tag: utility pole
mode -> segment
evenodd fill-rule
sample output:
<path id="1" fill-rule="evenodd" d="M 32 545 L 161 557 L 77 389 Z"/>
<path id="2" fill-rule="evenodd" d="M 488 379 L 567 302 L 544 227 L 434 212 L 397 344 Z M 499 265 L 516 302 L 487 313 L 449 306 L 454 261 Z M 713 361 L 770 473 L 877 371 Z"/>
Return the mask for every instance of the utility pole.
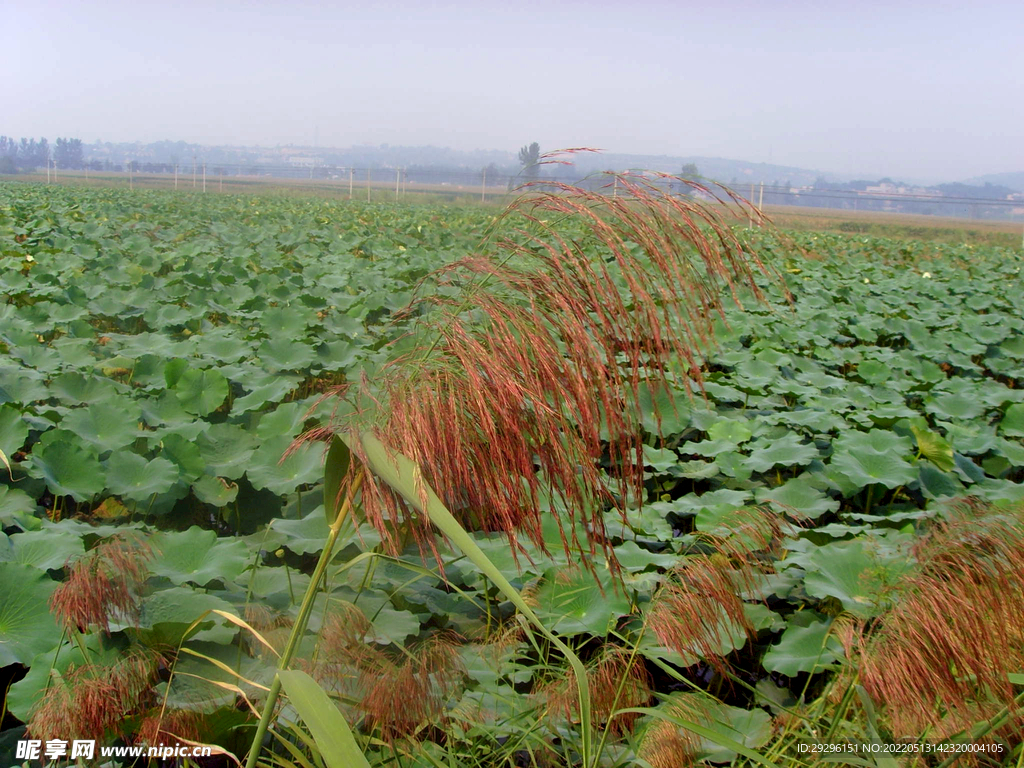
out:
<path id="1" fill-rule="evenodd" d="M 395 195 L 395 199 L 397 203 L 399 197 L 400 185 L 401 169 L 396 168 L 396 176 Z"/>
<path id="2" fill-rule="evenodd" d="M 46 162 L 47 180 L 47 184 L 51 184 L 50 162 L 49 158 L 47 158 Z"/>
<path id="3" fill-rule="evenodd" d="M 369 203 L 371 200 L 371 171 L 368 167 L 367 172 L 367 202 Z"/>
<path id="4" fill-rule="evenodd" d="M 763 202 L 764 182 L 762 181 L 760 185 L 759 199 L 758 206 L 759 213 L 763 216 Z"/>
<path id="5" fill-rule="evenodd" d="M 219 192 L 223 193 L 223 168 L 219 168 Z"/>
<path id="6" fill-rule="evenodd" d="M 755 187 L 753 181 L 751 184 L 749 201 L 751 206 L 753 206 Z M 751 214 L 748 224 L 748 229 L 752 229 L 753 225 L 753 218 Z"/>
<path id="7" fill-rule="evenodd" d="M 193 159 L 193 188 L 196 189 L 196 176 L 197 172 L 196 159 L 196 155 L 194 152 Z"/>
<path id="8" fill-rule="evenodd" d="M 353 200 L 353 179 L 354 169 L 350 167 L 349 172 L 349 200 Z"/>
<path id="9" fill-rule="evenodd" d="M 487 171 L 486 166 L 483 170 L 481 189 L 481 203 L 485 202 L 486 184 L 486 177 Z"/>

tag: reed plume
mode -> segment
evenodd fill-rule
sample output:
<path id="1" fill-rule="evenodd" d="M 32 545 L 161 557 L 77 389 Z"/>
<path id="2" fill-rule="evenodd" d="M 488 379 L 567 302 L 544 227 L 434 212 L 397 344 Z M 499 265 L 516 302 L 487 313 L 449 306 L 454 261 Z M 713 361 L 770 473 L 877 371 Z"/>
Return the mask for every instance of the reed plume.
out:
<path id="1" fill-rule="evenodd" d="M 462 684 L 465 671 L 459 652 L 459 638 L 449 632 L 433 635 L 410 648 L 384 649 L 365 639 L 372 626 L 358 607 L 342 602 L 325 624 L 322 634 L 322 656 L 315 671 L 318 678 L 333 687 L 353 704 L 353 710 L 363 715 L 365 728 L 378 731 L 382 739 L 390 742 L 411 736 L 424 725 L 435 724 L 441 719 L 450 696 Z"/>
<path id="2" fill-rule="evenodd" d="M 875 701 L 882 704 L 896 736 L 946 738 L 1006 708 L 1009 726 L 1020 725 L 1021 713 L 1009 675 L 1024 669 L 1024 507 L 997 509 L 969 501 L 938 521 L 913 549 L 915 568 L 898 585 L 890 608 L 871 624 L 843 634 L 849 658 L 859 663 L 862 684 Z"/>
<path id="3" fill-rule="evenodd" d="M 645 706 L 651 701 L 653 682 L 643 659 L 628 649 L 612 645 L 605 645 L 595 656 L 586 669 L 591 699 L 591 721 L 596 726 L 605 725 L 613 734 L 620 734 L 629 730 L 640 716 L 636 713 L 622 713 L 617 710 Z M 537 693 L 546 701 L 549 712 L 571 722 L 579 722 L 579 712 L 576 682 L 572 671 L 568 670 L 561 678 L 542 687 Z"/>
<path id="4" fill-rule="evenodd" d="M 766 267 L 736 239 L 719 208 L 665 192 L 667 179 L 628 174 L 614 177 L 620 195 L 550 183 L 513 204 L 503 217 L 508 233 L 494 244 L 433 274 L 430 285 L 400 316 L 414 323 L 412 350 L 396 357 L 376 375 L 346 390 L 349 415 L 331 428 L 337 431 L 371 431 L 386 445 L 414 460 L 426 481 L 468 528 L 506 533 L 514 550 L 521 532 L 542 548 L 541 519 L 557 508 L 563 547 L 588 563 L 599 547 L 615 562 L 604 534 L 603 511 L 627 498 L 643 498 L 642 388 L 701 387 L 703 353 L 712 342 L 714 322 L 723 314 L 723 294 L 739 301 L 741 288 L 760 296 L 754 275 Z M 380 480 L 370 476 L 361 491 L 365 516 L 393 549 L 400 546 L 399 526 L 410 525 L 422 549 L 433 548 L 428 523 L 414 513 Z"/>
<path id="5" fill-rule="evenodd" d="M 27 729 L 33 736 L 43 739 L 89 739 L 101 741 L 110 734 L 119 732 L 129 718 L 146 707 L 152 699 L 152 690 L 162 658 L 153 651 L 136 649 L 126 654 L 111 665 L 85 664 L 72 668 L 52 681 L 31 715 Z"/>
<path id="6" fill-rule="evenodd" d="M 745 609 L 744 594 L 756 594 L 764 574 L 772 568 L 783 533 L 783 520 L 768 510 L 752 507 L 737 509 L 723 526 L 724 532 L 713 534 L 700 534 L 698 540 L 716 551 L 686 557 L 671 570 L 648 615 L 649 626 L 661 643 L 687 658 L 695 656 L 705 661 L 723 676 L 730 670 L 726 658 L 732 648 L 733 638 L 737 628 L 750 638 L 755 633 Z"/>
<path id="7" fill-rule="evenodd" d="M 101 543 L 69 565 L 68 578 L 55 589 L 50 599 L 50 607 L 59 621 L 72 630 L 85 631 L 92 626 L 98 626 L 103 632 L 109 632 L 111 620 L 134 621 L 138 618 L 140 592 L 149 574 L 147 565 L 150 555 L 149 550 L 138 541 L 112 538 Z"/>
<path id="8" fill-rule="evenodd" d="M 669 719 L 655 719 L 645 728 L 640 745 L 639 756 L 654 768 L 685 768 L 696 763 L 702 744 L 701 738 L 691 730 L 673 720 L 692 723 L 705 728 L 713 727 L 715 721 L 714 714 L 719 703 L 705 694 L 693 692 L 671 695 L 660 708 Z"/>

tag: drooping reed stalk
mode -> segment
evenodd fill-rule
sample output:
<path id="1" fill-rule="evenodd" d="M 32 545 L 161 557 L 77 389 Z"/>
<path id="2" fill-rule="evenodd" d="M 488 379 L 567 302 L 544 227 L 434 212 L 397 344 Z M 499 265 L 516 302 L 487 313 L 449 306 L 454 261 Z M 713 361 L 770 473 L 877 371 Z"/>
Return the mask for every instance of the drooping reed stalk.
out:
<path id="1" fill-rule="evenodd" d="M 1020 727 L 1022 712 L 1010 677 L 1024 668 L 1024 507 L 999 509 L 967 502 L 936 523 L 914 548 L 915 569 L 898 584 L 891 606 L 870 625 L 850 628 L 841 636 L 849 657 L 857 663 L 864 688 L 882 706 L 895 735 L 917 738 L 925 732 L 935 739 L 946 739 L 1004 710 L 1010 713 L 1006 723 Z"/>
<path id="2" fill-rule="evenodd" d="M 759 295 L 754 271 L 767 271 L 755 255 L 746 252 L 715 207 L 667 193 L 663 186 L 643 176 L 625 175 L 614 178 L 622 196 L 553 184 L 512 204 L 504 218 L 520 217 L 513 231 L 494 247 L 439 270 L 431 280 L 440 290 L 419 297 L 401 317 L 412 318 L 418 344 L 386 365 L 372 382 L 366 379 L 343 393 L 351 403 L 346 419 L 306 435 L 306 440 L 327 438 L 340 431 L 355 457 L 338 489 L 361 487 L 361 512 L 394 550 L 399 548 L 402 530 L 412 530 L 422 550 L 434 550 L 432 524 L 443 530 L 570 662 L 576 683 L 583 764 L 593 765 L 590 685 L 585 667 L 573 651 L 547 629 L 449 511 L 474 528 L 504 532 L 515 549 L 520 531 L 542 547 L 542 517 L 552 507 L 566 510 L 558 522 L 565 551 L 584 555 L 583 564 L 593 567 L 589 557 L 601 546 L 614 566 L 614 557 L 603 530 L 603 510 L 617 499 L 641 498 L 643 475 L 642 387 L 700 386 L 702 354 L 712 340 L 714 323 L 723 313 L 723 293 L 738 301 L 741 286 Z M 246 765 L 253 768 L 281 686 L 275 677 Z M 285 669 L 304 622 L 301 613 L 278 667 Z M 317 568 L 329 559 L 337 521 Z M 302 607 L 310 606 L 318 577 L 315 573 Z"/>
<path id="3" fill-rule="evenodd" d="M 355 408 L 335 430 L 372 432 L 382 443 L 413 460 L 444 502 L 469 527 L 507 533 L 513 546 L 520 532 L 542 547 L 542 517 L 554 505 L 566 510 L 559 522 L 565 551 L 590 556 L 601 546 L 614 562 L 603 531 L 603 511 L 616 500 L 641 497 L 643 473 L 642 387 L 700 387 L 702 355 L 712 341 L 714 324 L 722 315 L 723 294 L 738 300 L 741 287 L 759 295 L 754 272 L 767 271 L 755 254 L 747 252 L 726 224 L 721 207 L 668 193 L 664 179 L 628 174 L 615 176 L 617 194 L 549 183 L 513 204 L 504 217 L 513 230 L 493 247 L 441 269 L 431 280 L 442 289 L 419 297 L 402 316 L 413 319 L 418 345 L 386 365 L 378 376 L 346 391 Z M 361 494 L 365 518 L 396 548 L 398 526 L 411 526 L 423 548 L 433 549 L 429 524 L 371 474 Z"/>

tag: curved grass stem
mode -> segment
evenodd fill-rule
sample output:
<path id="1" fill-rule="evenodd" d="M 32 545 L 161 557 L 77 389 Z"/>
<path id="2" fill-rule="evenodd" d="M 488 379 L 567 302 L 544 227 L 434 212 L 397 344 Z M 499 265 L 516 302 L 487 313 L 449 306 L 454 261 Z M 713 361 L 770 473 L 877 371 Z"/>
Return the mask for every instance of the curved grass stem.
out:
<path id="1" fill-rule="evenodd" d="M 287 669 L 300 642 L 313 607 L 320 583 L 333 554 L 333 550 L 341 528 L 351 509 L 353 500 L 362 485 L 365 475 L 359 471 L 351 482 L 343 503 L 330 527 L 329 533 L 300 606 L 298 615 L 290 633 L 286 646 L 279 660 L 267 697 L 246 761 L 245 768 L 256 768 L 263 740 L 269 727 L 281 688 L 280 672 Z"/>

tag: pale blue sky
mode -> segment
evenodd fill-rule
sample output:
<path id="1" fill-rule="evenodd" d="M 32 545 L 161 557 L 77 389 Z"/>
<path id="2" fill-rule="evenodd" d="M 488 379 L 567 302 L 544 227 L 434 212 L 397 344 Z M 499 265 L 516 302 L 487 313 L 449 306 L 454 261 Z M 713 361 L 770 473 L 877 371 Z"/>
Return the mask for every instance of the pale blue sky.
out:
<path id="1" fill-rule="evenodd" d="M 73 2 L 8 0 L 0 5 L 5 32 L 0 57 L 3 78 L 0 132 L 16 136 L 77 136 L 88 142 L 173 139 L 212 144 L 318 144 L 325 146 L 379 143 L 509 149 L 537 140 L 543 147 L 594 146 L 617 152 L 729 157 L 835 171 L 944 181 L 1024 168 L 1024 2 L 749 2 L 738 0 L 690 2 L 323 2 Z"/>

